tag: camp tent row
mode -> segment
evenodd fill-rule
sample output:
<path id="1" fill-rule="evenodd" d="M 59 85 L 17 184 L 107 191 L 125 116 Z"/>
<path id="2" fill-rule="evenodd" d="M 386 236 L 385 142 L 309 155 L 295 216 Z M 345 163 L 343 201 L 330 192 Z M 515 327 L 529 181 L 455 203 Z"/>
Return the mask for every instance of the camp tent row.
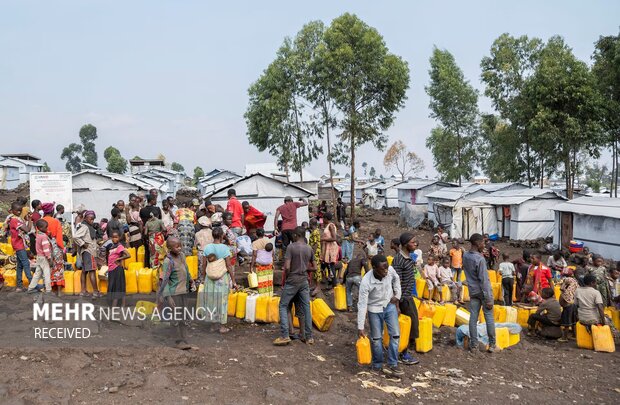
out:
<path id="1" fill-rule="evenodd" d="M 554 243 L 567 248 L 572 240 L 583 242 L 593 252 L 614 260 L 620 260 L 620 242 L 618 238 L 620 231 L 620 199 L 605 197 L 583 197 L 557 204 L 552 207 L 554 214 L 554 230 L 553 237 Z"/>

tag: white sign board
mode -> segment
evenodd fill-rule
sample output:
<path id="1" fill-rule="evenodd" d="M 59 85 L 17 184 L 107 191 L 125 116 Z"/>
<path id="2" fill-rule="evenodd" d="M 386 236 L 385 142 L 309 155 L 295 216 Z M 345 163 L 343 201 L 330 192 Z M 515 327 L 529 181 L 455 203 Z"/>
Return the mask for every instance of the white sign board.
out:
<path id="1" fill-rule="evenodd" d="M 65 207 L 65 220 L 71 221 L 73 208 L 72 201 L 72 174 L 68 172 L 41 172 L 37 173 L 30 173 L 30 201 L 35 200 L 39 200 L 43 203 L 52 202 L 56 205 L 61 204 Z"/>

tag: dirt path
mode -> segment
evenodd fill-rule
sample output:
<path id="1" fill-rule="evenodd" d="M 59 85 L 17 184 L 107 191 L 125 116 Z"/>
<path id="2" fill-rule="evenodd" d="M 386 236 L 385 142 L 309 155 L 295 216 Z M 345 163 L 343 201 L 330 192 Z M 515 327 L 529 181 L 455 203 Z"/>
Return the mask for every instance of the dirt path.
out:
<path id="1" fill-rule="evenodd" d="M 93 331 L 93 336 L 86 340 L 43 342 L 34 340 L 32 328 L 41 324 L 32 320 L 32 297 L 4 290 L 0 294 L 0 403 L 90 404 L 149 403 L 272 404 L 305 403 L 315 404 L 404 403 L 584 403 L 613 404 L 620 399 L 620 353 L 609 354 L 577 349 L 574 342 L 562 344 L 523 337 L 518 345 L 495 354 L 472 357 L 454 345 L 454 328 L 443 327 L 435 330 L 432 352 L 419 355 L 421 364 L 404 368 L 407 374 L 397 382 L 364 373 L 367 369 L 356 365 L 355 349 L 356 331 L 355 314 L 338 313 L 329 333 L 315 332 L 316 345 L 307 346 L 297 341 L 286 347 L 276 348 L 270 343 L 277 335 L 277 324 L 249 324 L 235 319 L 231 321 L 232 331 L 223 337 L 204 324 L 192 325 L 190 341 L 196 350 L 182 351 L 171 348 L 175 333 L 168 324 L 137 323 L 128 325 L 112 322 L 90 322 L 85 325 Z M 401 231 L 393 222 L 395 218 L 380 216 L 367 227 L 382 226 L 387 241 Z M 401 397 L 363 386 L 363 381 L 410 390 Z M 425 250 L 429 233 L 416 231 Z M 78 323 L 57 322 L 48 326 L 74 326 Z M 331 306 L 334 298 L 327 291 L 324 297 Z M 78 297 L 66 297 L 66 302 L 79 301 Z M 130 303 L 141 297 L 132 296 Z"/>

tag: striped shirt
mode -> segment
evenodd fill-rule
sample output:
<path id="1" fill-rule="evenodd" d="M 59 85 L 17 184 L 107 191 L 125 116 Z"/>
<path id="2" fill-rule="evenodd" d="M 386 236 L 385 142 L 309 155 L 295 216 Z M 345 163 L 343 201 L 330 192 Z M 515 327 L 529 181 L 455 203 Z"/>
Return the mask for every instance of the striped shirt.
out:
<path id="1" fill-rule="evenodd" d="M 410 257 L 404 255 L 402 251 L 393 258 L 392 266 L 396 272 L 400 280 L 402 297 L 407 298 L 411 297 L 415 281 L 416 270 L 415 263 Z"/>
<path id="2" fill-rule="evenodd" d="M 48 259 L 51 259 L 51 245 L 47 234 L 40 232 L 36 232 L 36 251 L 38 256 L 42 256 Z"/>

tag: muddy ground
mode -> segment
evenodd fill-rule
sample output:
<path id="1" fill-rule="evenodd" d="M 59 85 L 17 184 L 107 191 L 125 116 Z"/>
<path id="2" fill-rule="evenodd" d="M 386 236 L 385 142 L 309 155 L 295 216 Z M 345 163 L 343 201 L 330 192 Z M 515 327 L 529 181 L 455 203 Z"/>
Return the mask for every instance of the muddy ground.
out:
<path id="1" fill-rule="evenodd" d="M 421 364 L 404 368 L 406 375 L 397 381 L 366 374 L 366 368 L 357 365 L 354 345 L 356 338 L 355 314 L 337 312 L 332 328 L 324 334 L 315 330 L 316 345 L 307 346 L 297 340 L 287 347 L 275 347 L 270 343 L 277 335 L 277 324 L 248 324 L 235 319 L 231 320 L 232 332 L 223 336 L 203 324 L 192 325 L 189 340 L 195 349 L 183 352 L 172 348 L 176 331 L 167 324 L 99 322 L 86 323 L 94 335 L 85 341 L 71 340 L 48 342 L 34 340 L 32 327 L 42 325 L 32 320 L 31 296 L 16 293 L 7 288 L 0 293 L 0 403 L 132 404 L 143 403 L 273 404 L 304 403 L 318 404 L 399 403 L 579 403 L 613 404 L 620 400 L 620 355 L 577 349 L 574 342 L 563 344 L 522 336 L 520 344 L 495 354 L 472 357 L 455 346 L 453 328 L 444 327 L 435 330 L 432 352 L 418 355 Z M 364 220 L 363 226 L 368 230 L 381 227 L 387 240 L 403 231 L 395 223 L 396 217 L 377 214 Z M 411 390 L 400 397 L 371 387 L 363 388 L 363 381 Z M 416 231 L 425 251 L 428 245 L 429 231 Z M 518 254 L 517 250 L 500 242 L 499 248 Z M 325 298 L 331 306 L 333 298 L 329 291 L 324 291 Z M 66 301 L 79 301 L 78 297 L 66 297 Z M 130 296 L 130 304 L 142 297 Z M 58 322 L 49 326 L 69 326 Z"/>

